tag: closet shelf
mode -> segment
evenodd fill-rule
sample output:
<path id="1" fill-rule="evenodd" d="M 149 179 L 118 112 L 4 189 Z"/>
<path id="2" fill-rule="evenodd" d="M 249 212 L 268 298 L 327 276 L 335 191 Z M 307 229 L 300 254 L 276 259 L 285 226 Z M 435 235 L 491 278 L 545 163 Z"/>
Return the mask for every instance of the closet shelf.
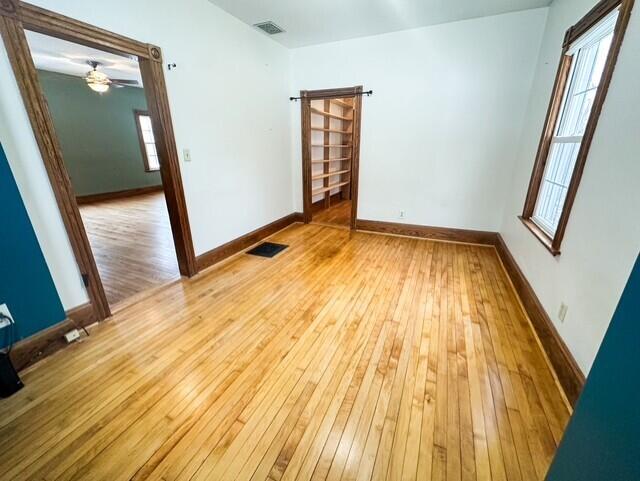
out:
<path id="1" fill-rule="evenodd" d="M 328 112 L 323 111 L 313 107 L 311 107 L 311 112 L 316 114 L 321 115 L 328 117 L 346 121 L 351 121 L 354 119 L 346 117 L 345 117 L 341 115 L 335 114 Z"/>
<path id="2" fill-rule="evenodd" d="M 345 182 L 341 182 L 334 184 L 330 185 L 326 187 L 320 188 L 312 191 L 312 196 L 326 192 L 331 190 L 335 188 L 341 187 L 350 183 L 350 181 L 343 181 Z"/>
<path id="3" fill-rule="evenodd" d="M 345 174 L 350 172 L 350 169 L 344 169 L 346 170 L 342 170 L 325 173 L 312 176 L 312 180 L 322 179 L 325 178 L 333 176 Z"/>
<path id="4" fill-rule="evenodd" d="M 350 148 L 353 146 L 349 144 L 313 144 L 310 146 L 315 147 L 335 148 Z"/>
<path id="5" fill-rule="evenodd" d="M 341 107 L 352 109 L 354 108 L 353 105 L 346 102 L 340 99 L 331 99 L 330 102 Z"/>
<path id="6" fill-rule="evenodd" d="M 348 157 L 341 157 L 343 158 L 328 159 L 324 159 L 312 160 L 311 163 L 325 163 L 341 161 L 349 160 L 352 158 Z"/>
<path id="7" fill-rule="evenodd" d="M 328 128 L 316 127 L 311 127 L 311 130 L 318 131 L 341 134 L 346 135 L 351 135 L 352 133 L 353 132 L 341 130 Z"/>

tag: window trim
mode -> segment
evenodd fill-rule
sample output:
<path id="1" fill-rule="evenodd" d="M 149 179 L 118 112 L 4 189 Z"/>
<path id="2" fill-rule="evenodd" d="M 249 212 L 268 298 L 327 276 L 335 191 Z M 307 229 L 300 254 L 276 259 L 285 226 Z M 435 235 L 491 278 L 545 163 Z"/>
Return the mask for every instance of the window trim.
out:
<path id="1" fill-rule="evenodd" d="M 580 20 L 566 31 L 559 64 L 537 152 L 522 214 L 519 218 L 538 240 L 555 256 L 559 255 L 561 243 L 564 236 L 570 214 L 584 169 L 589 150 L 610 83 L 632 9 L 634 0 L 602 0 Z M 612 42 L 607 57 L 601 79 L 587 123 L 567 192 L 562 212 L 554 236 L 550 236 L 532 220 L 542 181 L 556 125 L 560 114 L 574 56 L 568 55 L 570 45 L 617 8 L 619 12 L 614 30 Z"/>
<path id="2" fill-rule="evenodd" d="M 148 161 L 148 157 L 146 147 L 143 136 L 139 119 L 140 116 L 144 116 L 151 117 L 148 111 L 136 109 L 134 109 L 134 118 L 143 160 L 145 172 L 149 173 L 160 172 L 160 162 L 157 169 L 151 168 Z"/>

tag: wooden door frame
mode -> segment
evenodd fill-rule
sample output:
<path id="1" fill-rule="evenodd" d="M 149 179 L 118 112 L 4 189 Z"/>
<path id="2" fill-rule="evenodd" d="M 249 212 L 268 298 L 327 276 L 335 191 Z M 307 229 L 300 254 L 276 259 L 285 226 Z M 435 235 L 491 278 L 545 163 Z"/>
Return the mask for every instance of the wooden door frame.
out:
<path id="1" fill-rule="evenodd" d="M 354 101 L 353 135 L 352 144 L 351 179 L 351 211 L 350 228 L 355 231 L 356 225 L 358 202 L 359 158 L 360 150 L 361 118 L 363 86 L 315 90 L 300 90 L 301 110 L 301 131 L 303 183 L 303 221 L 308 224 L 312 218 L 312 208 L 311 149 L 310 128 L 311 100 L 353 97 Z"/>
<path id="2" fill-rule="evenodd" d="M 18 0 L 0 0 L 0 30 L 23 100 L 73 251 L 88 292 L 89 299 L 97 319 L 101 320 L 110 316 L 111 312 L 65 165 L 49 109 L 41 88 L 25 34 L 26 29 L 113 53 L 138 57 L 148 106 L 161 165 L 161 176 L 180 273 L 185 276 L 193 276 L 197 271 L 196 261 L 180 171 L 163 70 L 162 54 L 159 47 L 134 40 Z"/>

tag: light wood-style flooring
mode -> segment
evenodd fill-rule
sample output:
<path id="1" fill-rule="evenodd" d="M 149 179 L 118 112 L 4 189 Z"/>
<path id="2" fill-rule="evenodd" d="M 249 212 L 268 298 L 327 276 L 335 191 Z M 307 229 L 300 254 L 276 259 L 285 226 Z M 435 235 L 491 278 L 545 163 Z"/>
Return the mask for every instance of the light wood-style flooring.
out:
<path id="1" fill-rule="evenodd" d="M 493 248 L 364 233 L 311 224 L 294 224 L 270 239 L 291 246 L 272 259 L 241 254 L 188 280 L 184 278 L 119 311 L 113 318 L 92 329 L 90 337 L 40 362 L 23 375 L 26 387 L 14 397 L 0 401 L 0 479 L 5 480 L 365 480 L 542 480 L 567 422 L 569 410 Z"/>
<path id="2" fill-rule="evenodd" d="M 180 276 L 163 191 L 82 205 L 80 210 L 83 221 L 109 303 L 112 306 L 140 292 L 166 283 Z"/>
<path id="3" fill-rule="evenodd" d="M 341 200 L 325 209 L 313 214 L 313 221 L 317 223 L 350 227 L 351 209 L 351 200 Z"/>

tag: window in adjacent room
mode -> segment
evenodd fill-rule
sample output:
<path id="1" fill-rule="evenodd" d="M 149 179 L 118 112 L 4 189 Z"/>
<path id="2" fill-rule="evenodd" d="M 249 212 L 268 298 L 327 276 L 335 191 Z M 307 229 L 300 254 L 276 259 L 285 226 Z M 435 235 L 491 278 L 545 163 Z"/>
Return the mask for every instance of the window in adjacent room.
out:
<path id="1" fill-rule="evenodd" d="M 567 32 L 561 60 L 529 188 L 522 218 L 523 222 L 554 255 L 560 254 L 560 245 L 585 162 L 589 146 L 606 93 L 621 40 L 621 27 L 616 28 L 621 11 L 626 8 L 627 0 L 621 3 L 603 0 L 590 13 Z"/>
<path id="2" fill-rule="evenodd" d="M 159 160 L 152 128 L 151 119 L 147 111 L 134 111 L 136 122 L 145 168 L 145 171 L 149 172 L 158 171 L 160 168 Z"/>

